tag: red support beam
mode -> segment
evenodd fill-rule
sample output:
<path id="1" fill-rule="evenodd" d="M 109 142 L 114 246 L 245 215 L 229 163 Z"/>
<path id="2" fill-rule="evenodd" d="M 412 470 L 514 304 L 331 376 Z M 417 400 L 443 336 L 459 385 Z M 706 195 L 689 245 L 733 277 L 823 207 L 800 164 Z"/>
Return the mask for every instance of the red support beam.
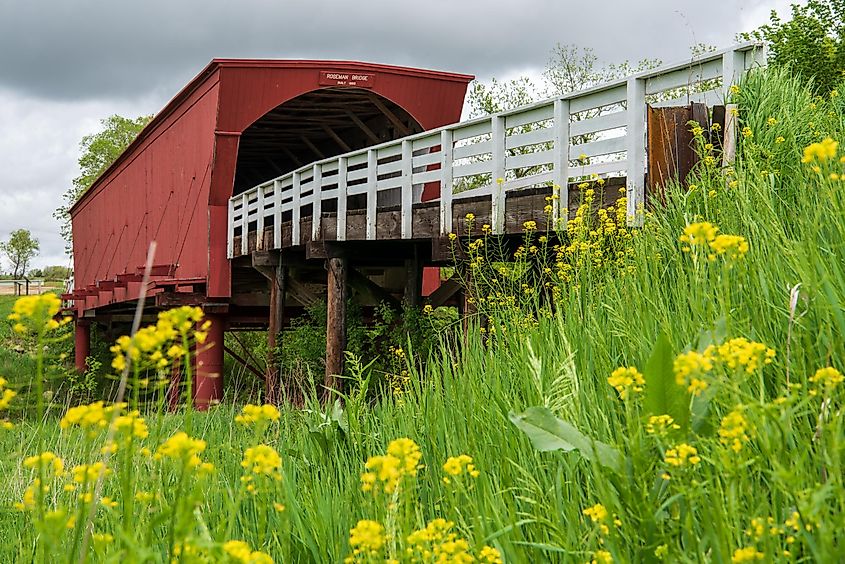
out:
<path id="1" fill-rule="evenodd" d="M 89 321 L 77 320 L 75 324 L 75 368 L 80 373 L 85 372 L 87 365 L 86 360 L 90 353 L 90 338 L 91 326 Z"/>
<path id="2" fill-rule="evenodd" d="M 210 322 L 206 342 L 197 346 L 196 359 L 196 372 L 194 384 L 194 404 L 197 410 L 204 411 L 210 406 L 222 400 L 223 392 L 223 370 L 225 317 L 218 314 L 206 313 L 204 320 Z"/>

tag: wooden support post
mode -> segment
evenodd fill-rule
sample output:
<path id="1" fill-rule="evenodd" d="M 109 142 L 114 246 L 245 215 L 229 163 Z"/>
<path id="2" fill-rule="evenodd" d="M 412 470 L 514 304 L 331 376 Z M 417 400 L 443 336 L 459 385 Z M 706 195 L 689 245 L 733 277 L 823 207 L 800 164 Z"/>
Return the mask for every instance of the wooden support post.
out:
<path id="1" fill-rule="evenodd" d="M 342 375 L 344 363 L 344 352 L 346 345 L 346 307 L 347 293 L 348 259 L 344 256 L 331 256 L 327 261 L 327 316 L 326 339 L 326 363 L 323 396 L 324 400 L 328 400 L 332 394 L 331 390 L 339 390 L 341 383 L 340 376 Z"/>
<path id="2" fill-rule="evenodd" d="M 279 387 L 281 367 L 275 362 L 275 354 L 279 342 L 277 338 L 283 327 L 283 315 L 285 304 L 285 297 L 287 282 L 287 268 L 280 263 L 274 270 L 274 275 L 270 281 L 270 308 L 268 334 L 268 347 L 267 370 L 265 382 L 265 403 L 278 404 L 280 399 L 279 394 Z"/>
<path id="3" fill-rule="evenodd" d="M 415 246 L 413 252 L 413 257 L 405 261 L 407 276 L 404 295 L 404 303 L 406 307 L 417 308 L 421 305 L 423 267 L 422 262 L 419 256 L 419 249 Z"/>

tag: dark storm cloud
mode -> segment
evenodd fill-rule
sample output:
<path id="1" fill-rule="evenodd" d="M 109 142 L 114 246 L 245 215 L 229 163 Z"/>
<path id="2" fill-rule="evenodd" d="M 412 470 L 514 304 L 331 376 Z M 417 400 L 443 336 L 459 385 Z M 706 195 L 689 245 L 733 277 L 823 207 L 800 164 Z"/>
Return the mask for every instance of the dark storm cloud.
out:
<path id="1" fill-rule="evenodd" d="M 603 59 L 613 61 L 654 56 L 669 60 L 686 57 L 690 43 L 728 43 L 741 24 L 744 14 L 768 3 L 761 0 L 720 0 L 708 3 L 697 0 L 610 0 L 600 1 L 510 0 L 506 2 L 486 0 L 367 1 L 297 0 L 213 2 L 196 0 L 155 0 L 131 2 L 0 0 L 0 86 L 42 98 L 65 99 L 131 97 L 155 91 L 173 93 L 213 57 L 344 58 L 462 71 L 485 77 L 543 65 L 556 41 L 593 47 Z"/>

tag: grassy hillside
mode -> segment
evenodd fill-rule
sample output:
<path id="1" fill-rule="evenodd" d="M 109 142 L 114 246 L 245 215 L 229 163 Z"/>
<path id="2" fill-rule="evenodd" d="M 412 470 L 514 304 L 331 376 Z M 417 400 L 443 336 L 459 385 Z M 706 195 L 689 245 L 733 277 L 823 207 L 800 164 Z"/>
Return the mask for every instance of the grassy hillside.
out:
<path id="1" fill-rule="evenodd" d="M 788 74 L 772 71 L 751 76 L 736 93 L 742 136 L 738 160 L 731 171 L 704 165 L 689 191 L 670 187 L 666 204 L 647 214 L 643 230 L 629 238 L 612 235 L 622 226 L 594 226 L 585 230 L 588 256 L 566 255 L 578 265 L 565 281 L 551 277 L 557 304 L 553 313 L 539 300 L 501 299 L 483 333 L 478 326 L 460 343 L 447 343 L 423 364 L 408 349 L 397 355 L 407 373 L 399 392 L 367 390 L 368 372 L 352 363 L 348 397 L 343 408 L 283 410 L 278 421 L 234 423 L 239 408 L 222 406 L 208 414 L 146 415 L 149 436 L 119 439 L 93 525 L 92 561 L 148 561 L 319 562 L 444 561 L 667 561 L 838 560 L 843 556 L 843 479 L 842 378 L 845 325 L 845 188 L 841 152 L 824 138 L 843 139 L 845 107 L 838 96 L 816 100 Z M 105 439 L 93 412 L 94 430 L 23 421 L 0 435 L 5 488 L 0 493 L 0 560 L 71 559 L 81 548 L 91 483 L 58 472 L 49 456 L 23 465 L 24 458 L 46 449 L 63 458 L 65 469 L 99 459 Z M 620 261 L 597 260 L 596 251 L 612 240 Z M 180 429 L 205 441 L 204 450 L 182 437 L 159 446 Z M 30 487 L 39 470 L 50 491 Z M 514 286 L 500 273 L 503 289 Z M 260 443 L 273 447 L 245 452 Z"/>

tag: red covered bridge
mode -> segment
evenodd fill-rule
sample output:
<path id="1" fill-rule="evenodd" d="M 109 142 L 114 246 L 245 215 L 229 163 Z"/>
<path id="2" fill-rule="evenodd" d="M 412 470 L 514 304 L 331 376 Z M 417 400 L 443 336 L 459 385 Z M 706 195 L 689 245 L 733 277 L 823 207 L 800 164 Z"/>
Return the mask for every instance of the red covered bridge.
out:
<path id="1" fill-rule="evenodd" d="M 261 181 L 295 169 L 305 163 L 458 121 L 470 76 L 358 62 L 215 59 L 183 89 L 155 118 L 71 210 L 74 244 L 74 291 L 71 297 L 76 316 L 76 365 L 82 369 L 89 350 L 90 323 L 119 324 L 126 321 L 140 292 L 140 267 L 144 264 L 149 243 L 157 240 L 152 302 L 155 307 L 189 303 L 203 306 L 212 324 L 211 341 L 222 339 L 223 329 L 267 325 L 266 307 L 249 283 L 233 282 L 233 266 L 226 256 L 228 199 Z M 203 372 L 213 374 L 221 372 L 223 346 L 209 346 L 202 353 Z M 222 379 L 216 380 L 212 394 L 217 395 Z"/>
<path id="2" fill-rule="evenodd" d="M 732 82 L 761 59 L 758 45 L 749 43 L 496 115 L 457 124 L 470 76 L 364 63 L 328 61 L 215 60 L 174 98 L 72 209 L 75 290 L 68 297 L 76 316 L 76 364 L 84 369 L 92 322 L 122 330 L 131 318 L 141 287 L 140 269 L 151 241 L 158 242 L 147 314 L 178 304 L 201 305 L 212 325 L 207 345 L 198 351 L 197 400 L 200 407 L 222 395 L 223 331 L 267 327 L 271 347 L 283 326 L 307 306 L 325 298 L 328 307 L 326 386 L 342 371 L 347 295 L 365 307 L 381 303 L 420 302 L 423 267 L 449 260 L 442 246 L 447 233 L 466 230 L 461 218 L 473 211 L 477 226 L 488 223 L 497 237 L 521 232 L 524 220 L 546 225 L 544 208 L 554 186 L 560 190 L 552 214 L 554 227 L 563 226 L 579 200 L 574 181 L 595 175 L 615 177 L 626 185 L 630 220 L 645 202 L 647 165 L 649 185 L 688 170 L 690 150 L 686 119 L 709 120 L 708 107 L 723 102 Z M 265 381 L 269 401 L 277 400 L 278 369 L 269 362 Z M 686 105 L 682 113 L 660 113 L 647 108 L 656 105 Z M 455 289 L 453 283 L 438 290 L 438 304 Z"/>

